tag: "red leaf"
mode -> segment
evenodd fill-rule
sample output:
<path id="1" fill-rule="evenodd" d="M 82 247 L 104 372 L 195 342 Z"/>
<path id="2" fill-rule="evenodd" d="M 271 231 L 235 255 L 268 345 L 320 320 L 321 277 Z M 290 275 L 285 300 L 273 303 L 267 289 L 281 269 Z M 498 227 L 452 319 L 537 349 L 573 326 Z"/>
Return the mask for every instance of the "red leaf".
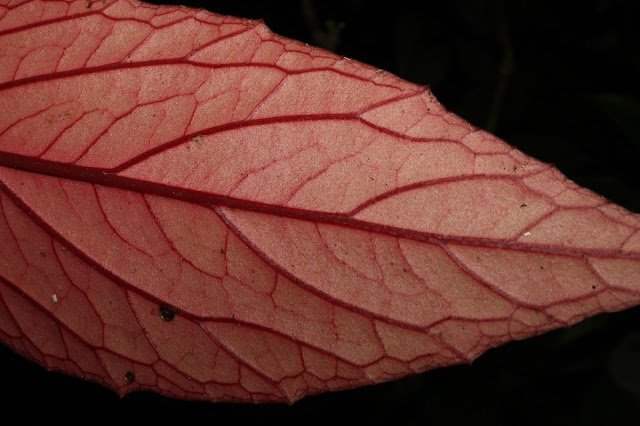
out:
<path id="1" fill-rule="evenodd" d="M 445 110 L 428 90 L 364 65 L 272 34 L 260 23 L 176 7 L 157 7 L 124 0 L 103 2 L 9 4 L 0 20 L 3 61 L 0 85 L 0 239 L 0 335 L 7 346 L 47 367 L 94 380 L 121 393 L 145 388 L 178 397 L 234 401 L 293 401 L 307 394 L 374 383 L 441 366 L 470 361 L 492 346 L 571 324 L 595 313 L 622 309 L 638 303 L 640 242 L 639 217 L 574 184 L 552 167 L 528 157 Z"/>

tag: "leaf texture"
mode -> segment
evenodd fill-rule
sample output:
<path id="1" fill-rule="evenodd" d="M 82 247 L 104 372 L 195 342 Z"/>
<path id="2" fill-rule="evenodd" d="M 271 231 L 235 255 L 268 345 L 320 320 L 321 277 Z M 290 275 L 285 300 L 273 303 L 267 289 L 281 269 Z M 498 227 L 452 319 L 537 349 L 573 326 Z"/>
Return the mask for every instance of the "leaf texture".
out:
<path id="1" fill-rule="evenodd" d="M 222 401 L 294 401 L 306 395 L 380 382 L 447 365 L 470 362 L 490 347 L 572 324 L 588 316 L 637 305 L 640 285 L 640 218 L 568 180 L 553 167 L 533 159 L 447 111 L 429 91 L 380 70 L 270 33 L 264 24 L 180 7 L 158 7 L 130 0 L 99 2 L 3 2 L 0 17 L 0 51 L 5 52 L 0 71 L 0 268 L 0 334 L 5 345 L 49 368 L 96 381 L 122 394 L 143 388 L 176 397 Z"/>

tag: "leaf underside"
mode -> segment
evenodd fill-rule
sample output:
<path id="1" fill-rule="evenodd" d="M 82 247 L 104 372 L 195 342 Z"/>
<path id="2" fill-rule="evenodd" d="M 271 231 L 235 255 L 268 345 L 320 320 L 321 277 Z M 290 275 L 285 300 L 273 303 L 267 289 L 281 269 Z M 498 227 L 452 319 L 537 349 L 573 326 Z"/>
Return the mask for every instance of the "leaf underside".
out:
<path id="1" fill-rule="evenodd" d="M 640 292 L 640 218 L 568 180 L 553 167 L 533 159 L 447 111 L 428 90 L 377 69 L 271 33 L 262 23 L 180 7 L 154 6 L 131 0 L 49 2 L 0 0 L 0 166 L 0 339 L 12 349 L 44 366 L 95 381 L 122 394 L 142 389 L 180 398 L 246 402 L 294 401 L 306 395 L 380 382 L 439 367 L 471 361 L 493 346 L 569 325 L 600 312 L 620 310 L 638 303 Z"/>

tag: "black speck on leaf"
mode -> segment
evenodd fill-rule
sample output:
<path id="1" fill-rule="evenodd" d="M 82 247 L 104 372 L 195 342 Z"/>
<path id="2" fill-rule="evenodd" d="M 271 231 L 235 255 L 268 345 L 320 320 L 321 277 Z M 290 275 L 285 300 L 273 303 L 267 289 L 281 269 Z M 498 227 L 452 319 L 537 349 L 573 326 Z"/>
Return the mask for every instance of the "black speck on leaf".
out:
<path id="1" fill-rule="evenodd" d="M 179 312 L 179 309 L 178 309 L 167 304 L 161 304 L 159 310 L 160 318 L 165 322 L 170 322 L 174 320 L 175 314 Z"/>

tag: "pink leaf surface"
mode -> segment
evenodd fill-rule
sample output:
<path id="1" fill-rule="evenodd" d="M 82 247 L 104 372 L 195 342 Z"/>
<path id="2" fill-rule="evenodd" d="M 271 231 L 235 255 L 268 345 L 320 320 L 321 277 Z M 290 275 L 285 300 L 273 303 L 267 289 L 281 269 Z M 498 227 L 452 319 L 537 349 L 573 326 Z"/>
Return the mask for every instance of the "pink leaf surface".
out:
<path id="1" fill-rule="evenodd" d="M 382 71 L 271 33 L 262 23 L 178 7 L 160 7 L 125 0 L 102 2 L 1 2 L 0 51 L 5 52 L 0 73 L 0 260 L 0 334 L 5 345 L 47 367 L 95 381 L 122 394 L 145 388 L 175 397 L 227 401 L 295 401 L 305 395 L 375 383 L 446 365 L 470 362 L 490 347 L 572 324 L 596 313 L 623 309 L 638 303 L 640 284 L 640 218 L 573 183 L 551 166 L 531 158 L 447 111 L 428 90 Z"/>

